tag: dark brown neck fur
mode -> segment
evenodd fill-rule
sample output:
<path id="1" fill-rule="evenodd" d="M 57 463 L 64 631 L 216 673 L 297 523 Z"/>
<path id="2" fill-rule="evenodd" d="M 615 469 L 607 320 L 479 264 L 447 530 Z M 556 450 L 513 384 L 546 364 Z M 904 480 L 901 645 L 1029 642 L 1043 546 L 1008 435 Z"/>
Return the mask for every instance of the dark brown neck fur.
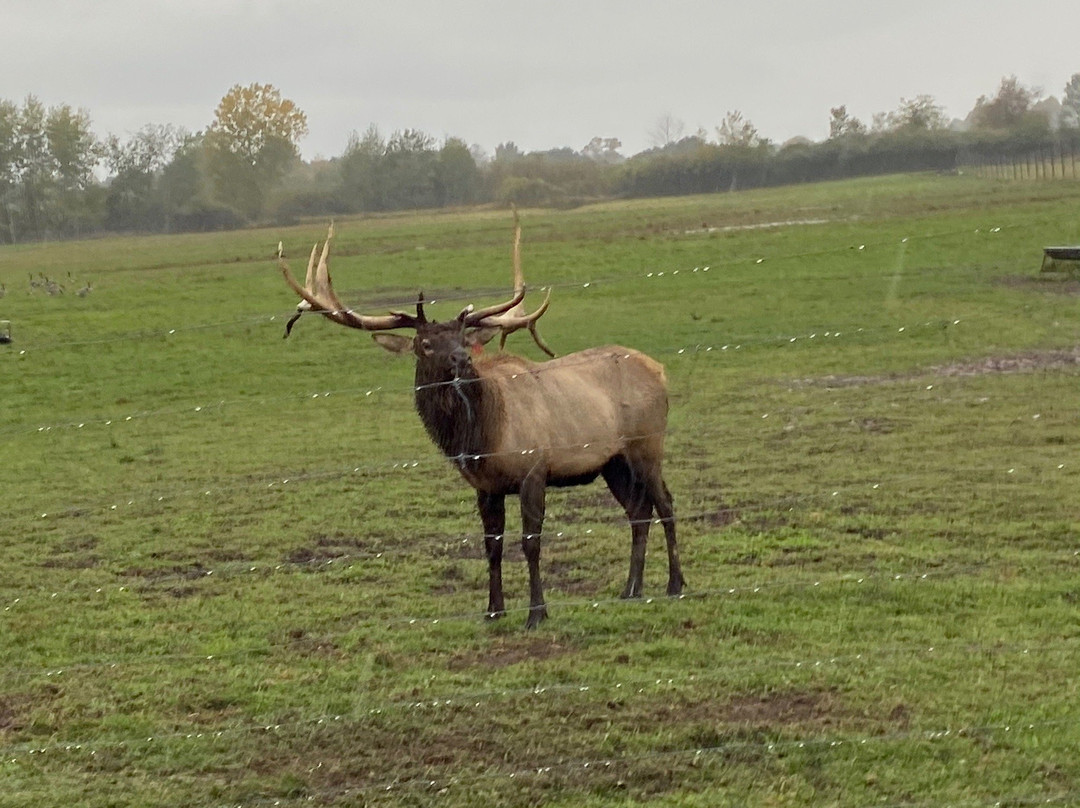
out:
<path id="1" fill-rule="evenodd" d="M 455 380 L 445 369 L 425 367 L 426 363 L 421 361 L 417 364 L 415 380 L 415 407 L 430 437 L 446 456 L 455 460 L 459 468 L 477 471 L 483 464 L 482 456 L 490 452 L 493 444 L 489 426 L 492 414 L 497 411 L 497 392 L 494 386 L 472 371 L 471 377 Z"/>

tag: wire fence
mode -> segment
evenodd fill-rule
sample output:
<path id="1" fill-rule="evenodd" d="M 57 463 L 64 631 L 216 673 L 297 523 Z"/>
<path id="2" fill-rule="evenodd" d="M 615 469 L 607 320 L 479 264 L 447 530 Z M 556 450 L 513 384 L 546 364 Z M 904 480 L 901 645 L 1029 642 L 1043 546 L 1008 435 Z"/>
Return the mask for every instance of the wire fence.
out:
<path id="1" fill-rule="evenodd" d="M 1065 216 L 1044 218 L 1019 224 L 990 225 L 975 229 L 953 229 L 906 236 L 899 239 L 870 239 L 820 250 L 716 259 L 693 266 L 654 268 L 594 277 L 587 280 L 556 283 L 540 281 L 529 288 L 578 293 L 614 285 L 646 281 L 654 282 L 724 277 L 724 270 L 748 265 L 781 264 L 817 257 L 849 255 L 855 254 L 865 258 L 896 249 L 915 242 L 936 241 L 966 237 L 991 238 L 1003 232 L 1060 221 Z M 0 357 L 16 358 L 43 351 L 97 346 L 115 342 L 157 340 L 194 332 L 273 324 L 277 327 L 296 312 L 277 311 L 230 320 L 188 324 L 176 323 L 158 328 L 138 330 L 85 339 L 33 343 L 0 353 Z M 444 294 L 426 304 L 446 303 L 465 304 L 484 297 L 502 294 L 506 290 L 486 288 Z M 865 271 L 817 274 L 801 280 L 807 284 L 867 278 Z M 406 308 L 415 304 L 415 298 L 403 298 L 398 300 L 381 302 L 379 307 L 393 309 Z M 927 267 L 916 270 L 905 270 L 903 275 L 942 275 L 941 267 Z M 773 338 L 748 334 L 744 340 L 732 339 L 730 343 L 767 341 Z M 143 319 L 138 311 L 132 311 L 132 319 Z"/>
<path id="2" fill-rule="evenodd" d="M 46 424 L 13 424 L 0 430 L 0 435 L 41 433 L 98 426 L 110 426 L 169 416 L 195 416 L 228 409 L 266 406 L 271 404 L 323 399 L 333 397 L 368 398 L 402 394 L 412 394 L 427 387 L 451 386 L 457 384 L 471 384 L 469 379 L 428 384 L 418 388 L 414 385 L 393 387 L 384 385 L 271 396 L 251 396 L 241 399 L 194 402 L 158 409 L 85 417 Z M 653 354 L 671 361 L 701 356 L 710 357 L 762 347 L 820 346 L 831 341 L 842 339 L 908 337 L 920 331 L 937 332 L 957 327 L 976 318 L 966 317 L 910 322 L 894 325 L 860 326 L 828 328 L 808 332 L 714 343 L 697 343 L 654 350 Z M 570 362 L 571 355 L 556 365 L 541 363 L 529 367 L 529 375 L 542 374 L 556 367 L 560 369 L 604 361 L 604 358 L 589 357 Z M 513 380 L 523 373 L 504 372 L 489 374 L 492 378 L 504 377 Z"/>
<path id="3" fill-rule="evenodd" d="M 507 766 L 448 772 L 427 767 L 422 773 L 407 777 L 373 778 L 343 786 L 319 788 L 319 800 L 333 801 L 394 792 L 426 792 L 444 794 L 451 789 L 466 789 L 486 782 L 507 784 L 526 779 L 544 780 L 576 772 L 594 780 L 613 770 L 626 771 L 649 761 L 672 761 L 689 758 L 693 765 L 736 767 L 740 753 L 755 752 L 754 757 L 793 755 L 809 749 L 819 754 L 859 756 L 872 745 L 874 757 L 881 754 L 880 748 L 901 743 L 978 745 L 992 738 L 1012 738 L 1014 743 L 1037 744 L 1080 722 L 1080 716 L 1065 716 L 1054 719 L 1018 717 L 1014 720 L 980 724 L 962 723 L 862 735 L 844 734 L 787 735 L 753 739 L 738 735 L 736 726 L 720 743 L 585 757 L 564 754 L 546 755 L 526 769 Z M 110 746 L 144 755 L 157 748 L 200 743 L 222 743 L 239 733 L 279 736 L 292 732 L 317 731 L 323 727 L 354 726 L 364 721 L 340 715 L 311 718 L 287 724 L 270 724 L 212 731 L 175 732 L 109 742 L 76 742 L 42 746 L 22 746 L 3 751 L 0 763 L 6 769 L 37 766 L 49 758 L 78 756 L 92 759 Z M 1058 790 L 1048 793 L 1030 790 L 1017 793 L 1010 801 L 1050 804 L 1067 800 L 1072 792 Z M 297 797 L 248 801 L 244 804 L 288 804 L 312 802 L 312 794 Z M 317 771 L 322 763 L 314 762 L 310 771 Z M 368 715 L 379 715 L 380 710 L 374 709 Z"/>
<path id="4" fill-rule="evenodd" d="M 947 743 L 987 736 L 1024 735 L 1037 741 L 1078 723 L 1080 718 L 1027 715 L 1010 722 L 974 723 L 962 715 L 952 724 L 873 734 L 787 732 L 754 741 L 733 735 L 718 744 L 579 756 L 552 753 L 528 769 L 504 765 L 474 771 L 417 769 L 412 777 L 372 778 L 317 789 L 315 798 L 331 802 L 393 793 L 442 794 L 489 782 L 501 784 L 602 771 L 622 771 L 653 760 L 723 767 L 740 749 L 762 755 L 783 755 L 810 748 L 824 754 L 858 754 L 862 748 L 902 743 Z M 167 726 L 149 736 L 116 734 L 97 739 L 0 742 L 0 769 L 34 772 L 56 758 L 93 758 L 109 747 L 142 752 L 184 744 L 221 743 L 239 735 L 294 736 L 344 724 L 360 733 L 370 718 L 391 711 L 439 714 L 440 710 L 485 710 L 495 701 L 561 700 L 588 693 L 656 692 L 724 683 L 731 671 L 653 671 L 638 676 L 544 682 L 528 688 L 445 690 L 419 699 L 352 700 L 349 712 L 281 718 L 271 715 L 213 727 Z M 347 577 L 353 564 L 405 559 L 454 545 L 482 557 L 480 537 L 472 534 L 435 533 L 408 548 L 360 550 L 298 560 L 241 560 L 209 567 L 156 571 L 143 580 L 119 582 L 108 569 L 69 574 L 60 588 L 8 592 L 0 617 L 15 621 L 42 608 L 83 609 L 138 598 L 170 583 L 200 581 L 243 584 L 253 578 L 305 574 Z M 385 458 L 358 464 L 335 464 L 288 475 L 227 476 L 202 484 L 140 485 L 122 494 L 95 495 L 77 503 L 59 497 L 45 509 L 7 509 L 1 521 L 22 531 L 35 522 L 63 532 L 80 530 L 84 520 L 154 514 L 170 502 L 184 507 L 236 493 L 298 491 L 327 481 L 378 478 L 388 475 L 445 473 L 446 460 L 431 452 L 408 460 Z M 941 580 L 978 580 L 993 573 L 992 565 L 964 563 L 916 567 L 902 562 L 889 570 L 876 565 L 821 574 L 804 570 L 749 577 L 671 598 L 624 599 L 559 597 L 547 603 L 551 610 L 685 609 L 688 601 L 769 597 L 782 592 L 848 587 L 932 586 Z M 767 495 L 753 486 L 725 490 L 723 499 L 697 502 L 677 519 L 711 529 L 733 512 L 741 517 L 799 508 L 871 502 L 886 488 L 893 497 L 922 497 L 923 471 L 895 470 L 862 481 L 820 479 L 814 490 Z M 154 409 L 40 423 L 14 422 L 0 430 L 3 436 L 41 436 L 43 453 L 50 450 L 49 437 L 118 428 L 136 422 L 194 419 L 285 402 L 386 401 L 388 397 L 408 398 L 415 386 L 352 388 L 193 402 Z M 36 666 L 0 661 L 0 678 L 7 682 L 93 680 L 103 673 L 143 675 L 172 664 L 248 667 L 255 678 L 272 650 L 266 642 L 235 646 L 222 653 L 200 653 L 179 641 L 160 653 L 136 651 L 129 655 L 75 656 Z M 1080 651 L 1071 637 L 1049 644 L 1012 644 L 939 638 L 931 645 L 919 641 L 834 656 L 796 658 L 774 655 L 742 661 L 741 670 L 761 673 L 778 670 L 831 671 L 886 664 L 886 658 L 914 655 L 931 666 L 944 654 L 1008 655 L 1036 662 L 1056 654 L 1072 660 Z M 977 318 L 968 316 L 868 325 L 836 324 L 829 329 L 671 346 L 656 352 L 668 362 L 701 361 L 762 347 L 830 346 L 852 338 L 907 339 L 915 333 L 961 329 Z M 999 494 L 1032 479 L 1075 480 L 1076 471 L 1069 457 L 1052 453 L 1037 467 L 1008 460 L 958 470 L 951 485 L 933 492 L 943 503 L 959 491 L 987 490 Z M 8 353 L 11 358 L 118 342 L 168 338 L 187 332 L 279 324 L 287 315 L 281 313 L 109 335 L 93 340 L 30 344 Z M 371 627 L 396 632 L 432 630 L 443 624 L 482 620 L 483 611 L 441 612 L 434 606 L 391 617 L 386 614 L 358 621 L 346 631 Z M 557 287 L 579 293 L 610 283 L 656 283 L 722 277 L 723 261 L 707 265 L 607 276 Z M 549 522 L 550 536 L 583 539 L 595 530 L 625 530 L 626 518 L 616 513 L 588 516 L 587 525 Z M 867 254 L 897 247 L 893 241 L 839 246 L 829 251 L 740 259 L 729 264 L 793 261 L 810 255 Z M 1068 789 L 1045 792 L 1033 788 L 999 796 L 1015 804 L 1070 803 L 1080 795 Z M 1047 567 L 1077 564 L 1080 548 L 1060 543 L 1056 552 L 1039 551 L 1039 562 Z M 1003 229 L 995 225 L 975 234 L 967 230 L 924 235 L 929 240 L 974 235 L 991 238 Z M 311 802 L 311 796 L 273 799 L 276 804 Z M 927 392 L 940 382 L 912 384 L 913 392 Z M 1025 417 L 1043 419 L 1034 401 Z M 540 452 L 560 447 L 525 447 L 514 452 Z M 828 280 L 863 277 L 858 270 Z M 969 805 L 993 804 L 973 797 Z M 506 611 L 524 616 L 526 607 Z"/>
<path id="5" fill-rule="evenodd" d="M 547 603 L 553 611 L 664 610 L 687 614 L 685 604 L 703 601 L 729 601 L 777 597 L 780 592 L 823 591 L 837 588 L 872 589 L 905 586 L 932 587 L 935 583 L 985 579 L 994 573 L 985 563 L 943 567 L 939 564 L 899 572 L 872 568 L 811 575 L 782 574 L 773 579 L 731 581 L 730 585 L 698 590 L 676 596 L 662 596 L 627 599 L 620 597 L 580 598 L 555 598 Z M 138 652 L 128 656 L 90 657 L 55 660 L 35 668 L 19 664 L 0 666 L 0 672 L 9 682 L 24 679 L 50 679 L 136 669 L 156 670 L 175 664 L 260 664 L 261 660 L 276 664 L 276 657 L 265 643 L 247 646 L 235 646 L 210 653 L 191 650 L 167 650 L 154 653 Z M 371 627 L 387 630 L 431 630 L 441 625 L 479 621 L 488 617 L 480 610 L 472 610 L 455 613 L 411 614 L 357 619 L 347 630 L 321 634 L 324 641 L 340 640 Z M 120 599 L 140 597 L 137 587 L 119 586 L 75 591 L 81 608 L 97 604 L 116 606 Z M 939 638 L 931 643 L 919 642 L 897 646 L 886 654 L 964 648 L 973 653 L 982 646 L 972 640 Z M 778 667 L 821 667 L 822 659 L 787 661 L 769 656 L 739 665 L 738 669 L 768 670 Z M 1034 643 L 1004 647 L 1000 642 L 985 647 L 998 652 L 1010 647 L 1022 655 L 1054 649 L 1073 654 L 1080 650 L 1067 640 L 1047 646 Z M 1043 557 L 1046 566 L 1080 563 L 1080 549 Z M 333 566 L 333 575 L 351 568 L 350 559 L 333 559 L 334 563 L 313 565 L 315 574 L 324 574 Z M 35 611 L 34 595 L 6 605 L 4 612 Z M 847 656 L 856 661 L 879 654 L 880 647 Z M 527 616 L 529 606 L 505 609 L 506 616 Z M 278 568 L 250 569 L 247 575 L 280 573 Z M 46 602 L 57 600 L 55 595 L 38 598 Z M 209 569 L 202 577 L 209 579 L 215 572 Z M 838 657 L 829 656 L 830 664 L 836 664 Z M 543 689 L 561 690 L 554 685 Z M 576 685 L 568 689 L 583 689 Z"/>
<path id="6" fill-rule="evenodd" d="M 1028 180 L 1035 181 L 1074 180 L 1078 178 L 1076 144 L 1071 142 L 1062 142 L 1032 149 L 993 151 L 963 151 L 957 161 L 959 169 L 969 171 L 980 177 L 1003 180 Z"/>

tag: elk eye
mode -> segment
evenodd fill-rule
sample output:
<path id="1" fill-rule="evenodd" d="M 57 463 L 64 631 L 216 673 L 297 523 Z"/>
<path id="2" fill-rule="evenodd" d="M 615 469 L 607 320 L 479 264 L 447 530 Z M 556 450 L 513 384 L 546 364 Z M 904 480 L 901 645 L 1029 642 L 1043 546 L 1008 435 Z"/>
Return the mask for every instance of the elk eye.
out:
<path id="1" fill-rule="evenodd" d="M 421 350 L 427 355 L 432 355 L 433 351 L 431 343 L 429 339 L 422 339 L 421 342 Z"/>

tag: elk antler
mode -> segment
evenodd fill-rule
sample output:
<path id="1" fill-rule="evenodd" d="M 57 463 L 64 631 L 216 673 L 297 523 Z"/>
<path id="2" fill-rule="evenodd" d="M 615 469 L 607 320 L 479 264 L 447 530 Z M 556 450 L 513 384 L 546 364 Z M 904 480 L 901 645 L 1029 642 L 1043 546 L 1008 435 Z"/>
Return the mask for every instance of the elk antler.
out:
<path id="1" fill-rule="evenodd" d="M 328 228 L 327 238 L 319 255 L 317 242 L 313 247 L 308 263 L 305 282 L 302 287 L 293 276 L 283 256 L 283 249 L 280 241 L 278 248 L 279 265 L 287 283 L 302 299 L 297 308 L 297 313 L 287 322 L 285 337 L 289 335 L 294 324 L 305 311 L 315 311 L 342 325 L 369 331 L 375 331 L 402 328 L 415 328 L 428 322 L 423 310 L 424 297 L 421 291 L 416 306 L 416 316 L 394 310 L 386 315 L 372 316 L 356 313 L 342 304 L 333 289 L 328 265 L 330 240 L 333 236 L 333 223 Z M 523 287 L 508 301 L 476 311 L 471 305 L 461 312 L 459 319 L 468 327 L 495 325 L 491 320 L 519 305 L 526 294 Z M 547 301 L 534 315 L 522 318 L 514 318 L 510 321 L 518 328 L 525 327 L 529 318 L 536 319 L 546 310 Z"/>
<path id="2" fill-rule="evenodd" d="M 504 347 L 507 338 L 511 333 L 527 327 L 538 347 L 554 359 L 555 354 L 542 339 L 536 329 L 536 321 L 548 308 L 550 297 L 550 288 L 544 302 L 532 315 L 526 315 L 523 306 L 520 302 L 504 313 L 495 317 L 489 317 L 485 325 L 497 326 L 501 329 L 500 342 L 500 351 Z M 512 253 L 515 294 L 524 292 L 525 287 L 520 255 L 521 229 L 519 216 L 516 206 L 512 208 L 515 226 Z"/>
<path id="3" fill-rule="evenodd" d="M 370 316 L 356 313 L 342 304 L 333 289 L 328 265 L 330 241 L 333 236 L 333 222 L 328 229 L 328 234 L 317 263 L 318 243 L 313 246 L 309 259 L 304 287 L 300 285 L 293 276 L 283 256 L 282 246 L 279 241 L 278 252 L 279 264 L 286 282 L 303 299 L 297 307 L 297 313 L 287 322 L 285 337 L 289 335 L 295 322 L 305 311 L 315 311 L 342 325 L 370 331 L 400 328 L 413 328 L 426 321 L 422 309 L 422 294 L 417 306 L 417 317 L 401 312 L 392 312 L 386 315 Z"/>
<path id="4" fill-rule="evenodd" d="M 523 309 L 521 304 L 526 289 L 522 287 L 508 304 L 502 304 L 476 312 L 470 312 L 471 307 L 462 312 L 465 325 L 472 327 L 499 327 L 505 335 L 524 328 L 528 328 L 541 348 L 551 356 L 555 356 L 546 346 L 535 331 L 535 323 L 548 309 L 550 301 L 550 290 L 548 290 L 545 300 L 537 310 L 530 314 L 519 314 Z"/>

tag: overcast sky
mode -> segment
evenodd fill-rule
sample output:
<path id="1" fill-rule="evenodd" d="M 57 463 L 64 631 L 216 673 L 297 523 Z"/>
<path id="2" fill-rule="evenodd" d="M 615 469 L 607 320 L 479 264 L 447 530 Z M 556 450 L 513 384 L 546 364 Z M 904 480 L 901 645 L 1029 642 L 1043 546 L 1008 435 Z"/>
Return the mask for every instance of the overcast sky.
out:
<path id="1" fill-rule="evenodd" d="M 594 136 L 618 137 L 627 156 L 650 147 L 657 121 L 665 115 L 684 123 L 687 135 L 703 126 L 711 135 L 728 110 L 740 110 L 764 136 L 779 143 L 799 134 L 819 141 L 828 135 L 829 108 L 842 104 L 868 124 L 874 112 L 894 110 L 903 98 L 931 94 L 951 117 L 963 117 L 981 94 L 993 95 L 1006 74 L 1060 98 L 1069 76 L 1080 71 L 1080 1 L 1032 0 L 1022 3 L 987 0 L 786 0 L 697 0 L 533 0 L 384 1 L 96 0 L 1 0 L 0 98 L 17 102 L 32 93 L 48 104 L 66 103 L 89 110 L 96 135 L 129 135 L 148 123 L 178 125 L 194 131 L 209 125 L 219 99 L 235 84 L 271 83 L 307 113 L 310 133 L 300 144 L 305 159 L 342 154 L 350 133 L 376 123 L 385 136 L 402 127 L 420 129 L 439 139 L 455 135 L 492 153 L 497 144 L 511 140 L 524 151 L 583 146 Z"/>

